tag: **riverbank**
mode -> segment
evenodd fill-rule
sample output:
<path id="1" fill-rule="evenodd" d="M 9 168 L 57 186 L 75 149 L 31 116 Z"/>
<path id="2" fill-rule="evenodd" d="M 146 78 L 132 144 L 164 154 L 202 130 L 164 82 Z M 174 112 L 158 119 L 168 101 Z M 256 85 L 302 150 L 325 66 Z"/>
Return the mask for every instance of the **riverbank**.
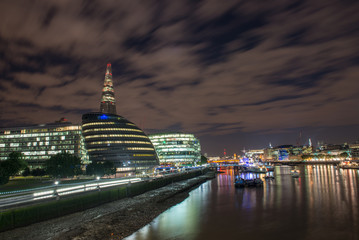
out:
<path id="1" fill-rule="evenodd" d="M 74 239 L 79 240 L 122 239 L 149 223 L 157 216 L 164 211 L 182 201 L 188 197 L 188 192 L 194 187 L 214 177 L 214 173 L 210 172 L 205 175 L 179 182 L 176 182 L 156 190 L 150 191 L 132 198 L 128 198 L 113 202 L 94 208 L 62 217 L 34 224 L 24 227 L 0 233 L 0 239 L 32 239 L 36 240 L 49 239 Z"/>

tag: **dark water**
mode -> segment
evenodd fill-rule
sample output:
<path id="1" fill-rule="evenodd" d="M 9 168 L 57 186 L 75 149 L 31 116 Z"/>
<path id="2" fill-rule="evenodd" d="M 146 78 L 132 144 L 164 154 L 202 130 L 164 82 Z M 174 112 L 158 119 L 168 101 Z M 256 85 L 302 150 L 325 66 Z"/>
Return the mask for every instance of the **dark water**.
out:
<path id="1" fill-rule="evenodd" d="M 206 182 L 196 189 L 192 191 L 186 200 L 163 213 L 146 226 L 127 238 L 125 240 L 166 239 L 214 239 L 218 240 L 227 239 L 292 239 L 354 240 L 359 239 L 359 211 L 358 204 L 359 170 L 338 170 L 330 165 L 307 166 L 294 167 L 284 166 L 276 166 L 274 174 L 276 180 L 265 180 L 263 188 L 251 188 L 237 189 L 233 187 L 234 177 L 233 169 L 228 170 L 211 181 Z M 292 178 L 289 171 L 295 167 L 301 171 L 299 178 Z"/>

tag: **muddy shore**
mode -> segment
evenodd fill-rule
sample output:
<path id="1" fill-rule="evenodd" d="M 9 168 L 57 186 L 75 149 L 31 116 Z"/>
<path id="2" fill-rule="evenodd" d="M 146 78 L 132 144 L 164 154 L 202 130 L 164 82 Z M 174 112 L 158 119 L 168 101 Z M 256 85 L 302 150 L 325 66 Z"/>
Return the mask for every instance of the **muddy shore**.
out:
<path id="1" fill-rule="evenodd" d="M 0 233 L 0 239 L 12 239 L 23 240 L 27 239 L 42 240 L 48 239 L 61 240 L 71 239 L 84 240 L 122 239 L 130 235 L 152 221 L 156 217 L 161 213 L 171 207 L 181 202 L 188 197 L 189 191 L 200 184 L 214 177 L 214 173 L 210 172 L 205 175 L 168 185 L 162 188 L 147 192 L 141 195 L 112 202 L 101 206 L 58 218 L 42 222 Z"/>

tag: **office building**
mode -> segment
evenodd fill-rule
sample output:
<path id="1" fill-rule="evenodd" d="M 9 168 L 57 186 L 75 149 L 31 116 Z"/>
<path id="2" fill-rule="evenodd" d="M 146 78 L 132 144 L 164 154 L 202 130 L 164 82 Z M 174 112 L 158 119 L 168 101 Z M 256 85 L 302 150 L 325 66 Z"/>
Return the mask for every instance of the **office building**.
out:
<path id="1" fill-rule="evenodd" d="M 153 144 L 155 148 L 161 165 L 172 165 L 176 166 L 187 165 L 194 165 L 200 161 L 201 155 L 201 148 L 199 140 L 192 134 L 176 133 L 166 133 L 162 134 L 158 134 L 148 135 Z"/>
<path id="2" fill-rule="evenodd" d="M 76 155 L 81 159 L 83 164 L 88 164 L 88 157 L 86 149 L 85 150 L 84 140 L 81 134 L 81 126 L 79 125 L 73 124 L 65 119 L 62 119 L 54 123 L 45 124 L 33 126 L 6 128 L 0 130 L 0 161 L 6 160 L 11 152 L 15 151 L 20 152 L 24 155 L 25 159 L 28 163 L 30 169 L 37 168 L 41 168 L 44 166 L 44 162 L 54 155 L 61 152 L 67 152 Z"/>

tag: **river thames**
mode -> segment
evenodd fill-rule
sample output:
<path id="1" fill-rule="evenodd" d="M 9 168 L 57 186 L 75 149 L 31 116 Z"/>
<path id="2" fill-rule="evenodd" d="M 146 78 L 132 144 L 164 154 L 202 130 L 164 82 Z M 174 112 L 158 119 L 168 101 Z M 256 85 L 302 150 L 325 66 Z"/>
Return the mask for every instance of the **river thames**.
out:
<path id="1" fill-rule="evenodd" d="M 331 165 L 302 165 L 300 166 L 276 166 L 273 174 L 275 178 L 271 180 L 264 180 L 263 188 L 235 188 L 233 184 L 235 175 L 233 169 L 226 169 L 225 173 L 219 174 L 216 178 L 201 185 L 192 191 L 187 199 L 164 212 L 143 228 L 126 238 L 126 240 L 179 239 L 193 240 L 206 239 L 293 239 L 359 240 L 359 227 L 358 188 L 359 170 L 337 169 Z M 289 171 L 295 168 L 300 170 L 300 178 L 292 178 Z M 264 174 L 256 176 L 264 177 Z"/>

